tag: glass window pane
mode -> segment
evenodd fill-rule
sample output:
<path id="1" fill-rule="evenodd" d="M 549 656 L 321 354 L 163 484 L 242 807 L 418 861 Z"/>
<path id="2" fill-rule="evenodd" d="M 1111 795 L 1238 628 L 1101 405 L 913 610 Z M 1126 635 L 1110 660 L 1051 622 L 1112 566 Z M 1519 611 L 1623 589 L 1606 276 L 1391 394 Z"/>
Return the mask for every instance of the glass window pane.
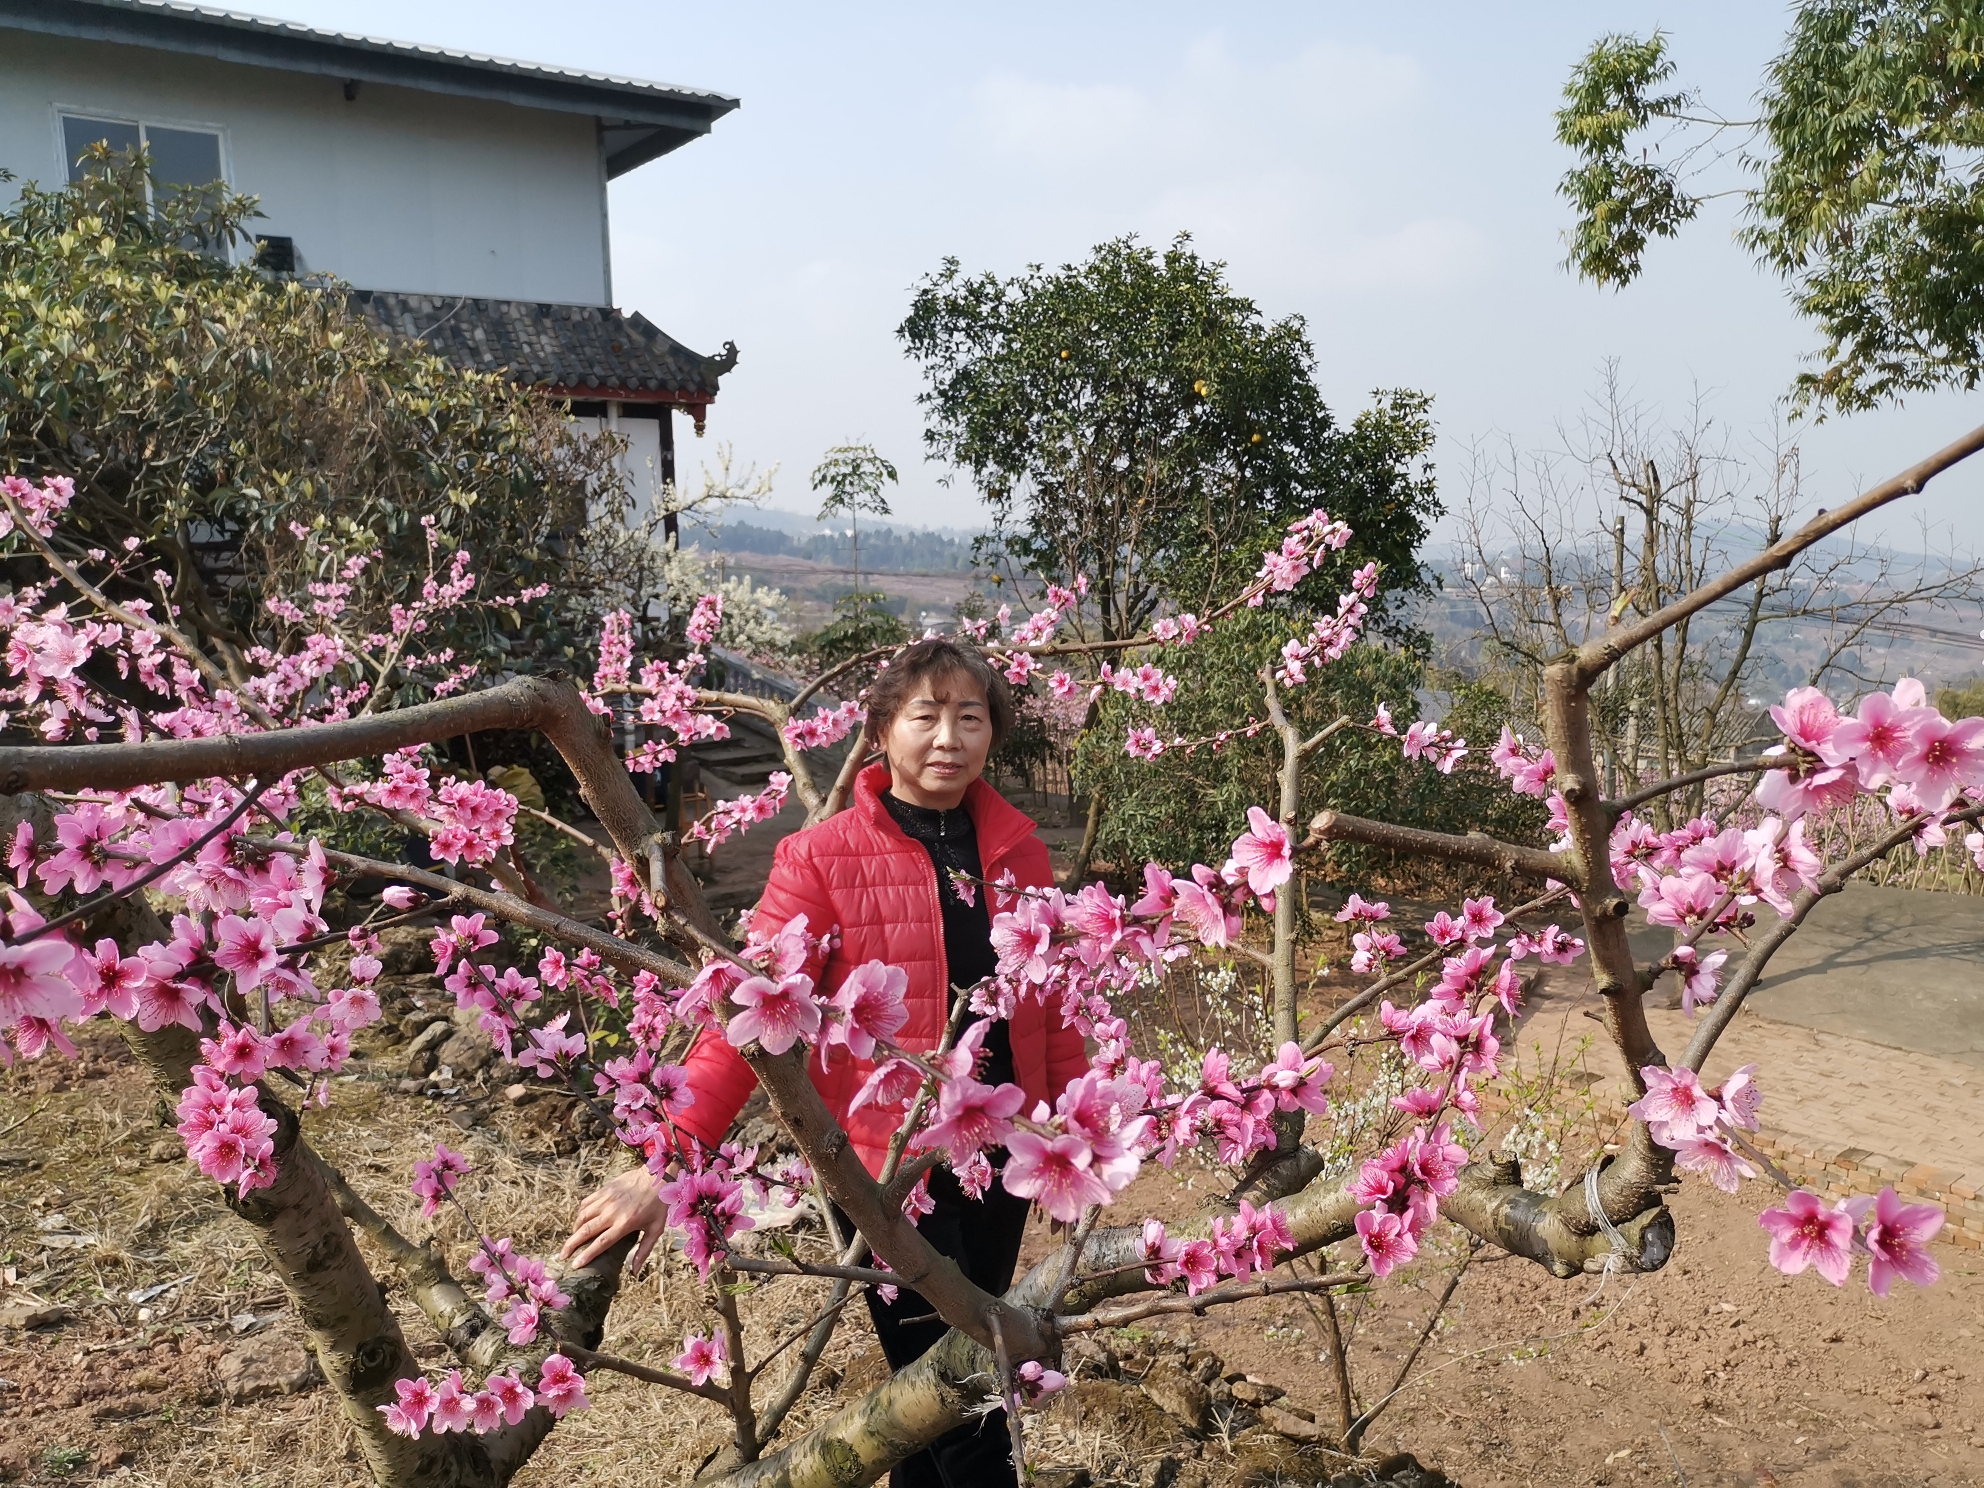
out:
<path id="1" fill-rule="evenodd" d="M 146 126 L 145 139 L 150 151 L 153 179 L 163 193 L 174 187 L 200 187 L 209 185 L 221 179 L 219 136 L 213 133 Z"/>
<path id="2" fill-rule="evenodd" d="M 81 160 L 92 144 L 103 141 L 114 151 L 136 151 L 140 143 L 138 126 L 134 124 L 64 115 L 62 119 L 65 156 L 69 181 L 74 182 L 86 174 L 86 163 Z"/>

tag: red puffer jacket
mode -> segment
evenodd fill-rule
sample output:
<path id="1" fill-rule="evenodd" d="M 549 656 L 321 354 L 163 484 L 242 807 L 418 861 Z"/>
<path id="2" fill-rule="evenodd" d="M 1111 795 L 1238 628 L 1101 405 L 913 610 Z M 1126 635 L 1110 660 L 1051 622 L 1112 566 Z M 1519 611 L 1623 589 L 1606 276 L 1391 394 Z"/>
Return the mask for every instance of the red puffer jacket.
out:
<path id="1" fill-rule="evenodd" d="M 919 1052 L 935 1049 L 945 1027 L 948 1002 L 947 963 L 935 874 L 926 849 L 903 834 L 879 799 L 890 781 L 886 765 L 877 763 L 860 772 L 849 809 L 778 844 L 768 883 L 752 925 L 770 935 L 802 913 L 815 934 L 838 925 L 842 941 L 816 978 L 817 996 L 831 996 L 854 968 L 876 958 L 907 972 L 906 1022 L 896 1037 L 902 1048 Z M 964 802 L 974 822 L 984 877 L 992 882 L 1009 870 L 1022 887 L 1045 888 L 1053 884 L 1047 849 L 1034 832 L 1035 824 L 981 780 L 971 784 Z M 1010 1027 L 1014 1065 L 1028 1102 L 1053 1099 L 1088 1067 L 1083 1038 L 1063 1023 L 1057 1010 L 1029 1000 L 1018 1007 Z M 711 1146 L 720 1142 L 756 1083 L 751 1069 L 719 1032 L 704 1031 L 685 1063 L 694 1100 L 676 1124 Z M 847 1109 L 875 1065 L 837 1046 L 824 1072 L 816 1055 L 808 1061 L 814 1083 L 870 1172 L 878 1174 L 899 1121 L 899 1113 Z"/>

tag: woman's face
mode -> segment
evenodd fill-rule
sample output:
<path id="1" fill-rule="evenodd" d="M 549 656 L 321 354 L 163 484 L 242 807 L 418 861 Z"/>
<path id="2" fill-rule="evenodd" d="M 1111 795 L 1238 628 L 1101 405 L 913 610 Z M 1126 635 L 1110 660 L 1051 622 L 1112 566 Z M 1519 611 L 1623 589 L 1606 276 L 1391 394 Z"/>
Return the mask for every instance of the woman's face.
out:
<path id="1" fill-rule="evenodd" d="M 890 768 L 892 792 L 901 800 L 927 808 L 950 809 L 960 805 L 969 785 L 982 775 L 992 742 L 991 714 L 982 690 L 967 675 L 942 672 L 919 681 L 911 698 L 892 720 L 882 746 Z"/>

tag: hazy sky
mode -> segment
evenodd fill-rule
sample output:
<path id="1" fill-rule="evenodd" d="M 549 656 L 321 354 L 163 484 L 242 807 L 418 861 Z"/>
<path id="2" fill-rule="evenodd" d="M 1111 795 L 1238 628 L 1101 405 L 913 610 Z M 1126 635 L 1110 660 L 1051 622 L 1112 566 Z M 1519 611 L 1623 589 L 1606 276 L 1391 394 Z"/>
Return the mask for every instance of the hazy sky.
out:
<path id="1" fill-rule="evenodd" d="M 256 0 L 244 7 L 318 24 L 717 89 L 744 100 L 707 138 L 620 179 L 612 194 L 616 298 L 702 351 L 734 338 L 743 350 L 693 459 L 730 440 L 740 460 L 780 466 L 776 505 L 809 510 L 808 473 L 827 444 L 867 437 L 903 468 L 897 512 L 916 521 L 965 525 L 982 519 L 974 498 L 921 459 L 918 377 L 893 338 L 914 282 L 948 255 L 1000 273 L 1073 259 L 1104 238 L 1133 231 L 1158 244 L 1186 229 L 1269 314 L 1307 317 L 1327 398 L 1347 417 L 1375 387 L 1416 386 L 1435 395 L 1441 478 L 1456 505 L 1469 446 L 1485 438 L 1546 445 L 1586 404 L 1609 357 L 1641 401 L 1678 415 L 1697 391 L 1741 441 L 1769 431 L 1777 401 L 1815 339 L 1729 236 L 1729 214 L 1713 211 L 1678 242 L 1655 246 L 1645 281 L 1620 295 L 1582 285 L 1559 269 L 1566 212 L 1553 191 L 1568 158 L 1551 139 L 1551 117 L 1568 67 L 1602 31 L 1666 29 L 1686 76 L 1729 114 L 1744 112 L 1786 23 L 1781 6 L 1719 3 L 1331 4 L 1010 3 L 993 6 L 716 4 L 696 7 L 460 0 Z M 1984 399 L 1947 396 L 1828 424 L 1803 436 L 1808 504 L 1831 506 L 1977 423 Z M 1949 476 L 1890 526 L 1896 538 L 1925 511 L 1967 547 L 1984 547 L 1984 468 Z"/>

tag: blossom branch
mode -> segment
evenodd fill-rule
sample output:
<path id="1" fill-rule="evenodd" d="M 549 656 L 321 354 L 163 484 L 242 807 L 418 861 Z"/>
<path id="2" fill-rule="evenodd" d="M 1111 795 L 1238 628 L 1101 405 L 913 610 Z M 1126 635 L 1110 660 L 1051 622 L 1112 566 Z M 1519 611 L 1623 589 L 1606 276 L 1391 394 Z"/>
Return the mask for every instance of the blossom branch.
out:
<path id="1" fill-rule="evenodd" d="M 628 862 L 647 862 L 649 845 L 659 838 L 658 826 L 602 731 L 604 727 L 568 676 L 553 674 L 515 678 L 487 690 L 347 720 L 253 733 L 127 743 L 0 748 L 0 793 L 55 789 L 127 790 L 146 785 L 220 777 L 273 779 L 300 769 L 323 767 L 344 760 L 373 757 L 471 732 L 502 729 L 535 730 L 550 739 L 579 782 L 581 793 Z M 708 920 L 698 892 L 671 868 L 667 890 L 695 923 Z"/>
<path id="2" fill-rule="evenodd" d="M 327 863 L 361 874 L 387 877 L 463 903 L 509 922 L 596 952 L 605 962 L 629 973 L 649 971 L 673 985 L 687 985 L 695 975 L 691 968 L 653 951 L 511 894 L 482 889 L 420 869 L 344 852 L 324 850 Z M 301 857 L 309 850 L 301 844 L 264 841 L 258 845 Z"/>
<path id="3" fill-rule="evenodd" d="M 434 1245 L 417 1246 L 363 1199 L 334 1165 L 307 1146 L 302 1149 L 318 1169 L 340 1212 L 386 1254 L 407 1284 L 409 1294 L 458 1358 L 466 1359 L 476 1340 L 494 1325 L 487 1311 L 452 1275 Z"/>
<path id="4" fill-rule="evenodd" d="M 975 1407 L 997 1396 L 996 1363 L 991 1347 L 954 1328 L 922 1357 L 794 1443 L 711 1484 L 706 1488 L 836 1488 L 851 1480 L 864 1481 L 880 1475 L 896 1461 L 970 1419 Z M 1140 1257 L 1141 1230 L 1121 1225 L 1094 1233 L 1087 1255 L 1104 1268 L 1129 1267 L 1091 1282 L 1082 1281 L 1061 1305 L 1082 1312 L 1111 1297 L 1151 1289 L 1141 1266 L 1129 1266 Z M 1359 1201 L 1336 1189 L 1298 1193 L 1281 1206 L 1295 1242 L 1295 1254 L 1303 1254 L 1351 1236 Z M 1014 1355 L 1027 1358 L 1027 1350 L 1014 1344 L 1012 1324 L 1053 1301 L 1050 1290 L 1062 1273 L 1059 1251 L 1046 1256 L 1005 1294 L 1002 1318 Z"/>
<path id="5" fill-rule="evenodd" d="M 14 530 L 25 536 L 55 572 L 103 612 L 127 627 L 160 636 L 174 646 L 216 692 L 232 692 L 235 684 L 212 661 L 200 647 L 175 626 L 152 620 L 114 602 L 61 556 L 23 512 L 11 494 L 0 492 L 0 502 L 13 521 Z M 252 715 L 261 711 L 253 699 L 244 696 L 239 699 Z M 268 722 L 265 713 L 258 721 Z"/>
<path id="6" fill-rule="evenodd" d="M 1428 969 L 1449 954 L 1449 948 L 1437 946 L 1421 956 L 1396 968 L 1331 1012 L 1321 1025 L 1303 1042 L 1304 1054 L 1315 1054 L 1334 1031 L 1394 987 L 1410 981 L 1420 972 Z M 1508 911 L 1507 918 L 1512 921 L 1541 910 L 1569 896 L 1568 887 L 1559 886 Z"/>
<path id="7" fill-rule="evenodd" d="M 603 1369 L 646 1382 L 682 1391 L 727 1406 L 730 1400 L 729 1390 L 712 1382 L 696 1384 L 685 1375 L 669 1370 L 648 1365 L 613 1354 L 601 1352 L 564 1340 L 557 1349 L 576 1363 L 590 1369 Z"/>
<path id="8" fill-rule="evenodd" d="M 993 1311 L 1012 1312 L 1006 1305 L 971 1282 L 954 1260 L 939 1254 L 897 1208 L 886 1203 L 881 1185 L 865 1171 L 845 1132 L 832 1117 L 806 1071 L 804 1045 L 774 1056 L 752 1046 L 744 1052 L 781 1121 L 825 1188 L 891 1270 L 894 1283 L 911 1288 L 926 1298 L 946 1321 L 986 1347 L 991 1344 L 990 1319 Z M 1032 1315 L 1012 1315 L 1005 1321 L 1011 1340 L 1024 1358 L 1037 1357 L 1051 1349 L 1051 1339 Z"/>
<path id="9" fill-rule="evenodd" d="M 1794 900 L 1791 913 L 1757 939 L 1740 968 L 1730 978 L 1710 1010 L 1703 1015 L 1680 1062 L 1683 1067 L 1699 1072 L 1715 1045 L 1761 977 L 1772 956 L 1793 935 L 1820 900 L 1840 891 L 1855 874 L 1912 838 L 1922 825 L 1918 818 L 1903 823 L 1865 849 L 1846 858 L 1824 871 L 1812 886 L 1802 889 Z M 1984 804 L 1945 817 L 1947 824 L 1974 822 L 1984 817 Z"/>
<path id="10" fill-rule="evenodd" d="M 899 645 L 891 645 L 864 652 L 846 659 L 820 674 L 804 686 L 786 706 L 790 715 L 797 716 L 807 703 L 838 678 L 862 665 L 891 658 L 903 648 Z"/>
<path id="11" fill-rule="evenodd" d="M 266 780 L 252 783 L 241 799 L 223 819 L 181 851 L 152 866 L 121 888 L 114 888 L 45 923 L 21 939 L 23 943 L 41 938 L 87 918 L 118 899 L 136 894 L 180 865 L 198 856 L 199 852 L 226 832 L 253 806 L 267 788 Z"/>
<path id="12" fill-rule="evenodd" d="M 1277 1044 L 1299 1038 L 1296 964 L 1296 921 L 1298 882 L 1291 881 L 1276 895 L 1272 918 L 1272 950 L 1270 965 L 1274 1034 Z M 1285 714 L 1271 668 L 1264 667 L 1259 675 L 1272 725 L 1281 741 L 1283 757 L 1278 774 L 1279 804 L 1276 820 L 1282 831 L 1284 843 L 1293 838 L 1300 806 L 1302 765 L 1306 751 L 1304 742 Z M 1290 1127 L 1287 1122 L 1278 1127 L 1279 1146 L 1292 1148 L 1300 1139 L 1300 1119 Z M 1318 734 L 1318 744 L 1328 734 Z"/>

